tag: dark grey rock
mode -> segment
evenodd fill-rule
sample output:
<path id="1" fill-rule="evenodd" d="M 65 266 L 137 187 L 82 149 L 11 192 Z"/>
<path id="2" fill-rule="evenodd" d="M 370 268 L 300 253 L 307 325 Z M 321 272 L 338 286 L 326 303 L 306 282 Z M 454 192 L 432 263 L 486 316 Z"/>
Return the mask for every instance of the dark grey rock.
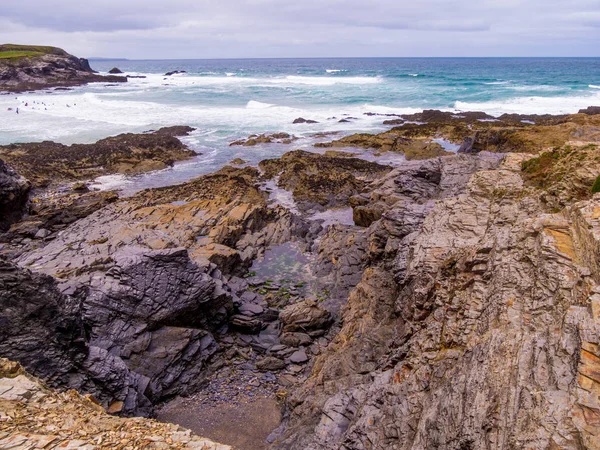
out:
<path id="1" fill-rule="evenodd" d="M 22 215 L 25 213 L 28 196 L 31 186 L 30 182 L 17 174 L 14 170 L 0 159 L 0 231 L 6 231 L 14 223 L 21 219 Z"/>
<path id="2" fill-rule="evenodd" d="M 300 349 L 292 354 L 290 357 L 290 361 L 297 364 L 307 362 L 309 358 L 308 357 L 305 350 L 304 349 Z"/>
<path id="3" fill-rule="evenodd" d="M 277 357 L 267 356 L 256 361 L 256 366 L 259 370 L 264 371 L 277 371 L 283 369 L 285 366 L 285 362 Z"/>

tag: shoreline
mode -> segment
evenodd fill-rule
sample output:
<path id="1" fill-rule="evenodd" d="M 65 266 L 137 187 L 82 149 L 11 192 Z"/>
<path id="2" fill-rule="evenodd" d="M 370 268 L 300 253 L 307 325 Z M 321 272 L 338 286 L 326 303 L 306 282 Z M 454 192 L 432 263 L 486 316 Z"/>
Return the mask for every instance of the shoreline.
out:
<path id="1" fill-rule="evenodd" d="M 166 418 L 232 447 L 307 450 L 338 447 L 383 449 L 420 443 L 424 449 L 455 445 L 482 449 L 497 442 L 496 436 L 542 448 L 578 441 L 591 448 L 600 444 L 594 430 L 598 420 L 600 382 L 599 265 L 600 107 L 592 106 L 572 115 L 504 115 L 497 118 L 482 112 L 457 113 L 434 110 L 408 114 L 365 112 L 365 116 L 387 128 L 374 133 L 340 131 L 361 119 L 337 113 L 333 120 L 319 124 L 307 115 L 297 116 L 286 130 L 259 131 L 227 140 L 227 161 L 215 160 L 213 170 L 175 179 L 169 168 L 177 160 L 199 163 L 183 135 L 194 132 L 186 125 L 139 134 L 129 133 L 70 147 L 52 142 L 0 146 L 0 207 L 14 212 L 0 236 L 0 342 L 0 355 L 19 362 L 33 375 L 59 390 L 73 389 L 90 397 L 73 397 L 97 414 Z M 148 187 L 121 197 L 111 190 L 96 190 L 98 173 L 138 173 L 176 183 Z M 28 420 L 10 429 L 17 435 L 50 433 Z M 0 406 L 28 402 L 35 395 L 5 399 L 0 392 Z M 311 131 L 311 126 L 335 123 L 338 130 Z M 155 422 L 138 419 L 142 427 Z"/>

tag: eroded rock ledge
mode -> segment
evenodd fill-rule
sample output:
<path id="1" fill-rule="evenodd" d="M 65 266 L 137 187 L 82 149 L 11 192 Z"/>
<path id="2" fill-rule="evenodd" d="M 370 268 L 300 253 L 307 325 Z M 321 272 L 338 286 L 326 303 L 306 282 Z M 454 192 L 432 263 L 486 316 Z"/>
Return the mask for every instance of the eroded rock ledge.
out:
<path id="1" fill-rule="evenodd" d="M 65 183 L 92 179 L 99 176 L 117 173 L 133 174 L 162 169 L 172 165 L 176 161 L 188 159 L 197 154 L 176 138 L 188 134 L 195 129 L 185 126 L 164 127 L 156 131 L 138 134 L 128 133 L 106 138 L 91 144 L 74 144 L 69 146 L 49 141 L 35 143 L 13 144 L 0 146 L 0 156 L 20 174 L 31 181 L 35 187 L 57 186 Z"/>

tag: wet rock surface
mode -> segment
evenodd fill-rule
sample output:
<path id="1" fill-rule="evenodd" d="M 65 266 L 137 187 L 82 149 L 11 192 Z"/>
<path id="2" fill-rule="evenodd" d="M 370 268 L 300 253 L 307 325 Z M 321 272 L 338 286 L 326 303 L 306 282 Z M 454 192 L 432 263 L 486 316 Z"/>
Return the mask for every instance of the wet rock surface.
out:
<path id="1" fill-rule="evenodd" d="M 229 146 L 244 146 L 248 147 L 263 144 L 270 144 L 274 143 L 288 145 L 297 140 L 298 138 L 295 136 L 283 132 L 281 133 L 265 134 L 255 135 L 251 135 L 246 139 L 242 139 L 231 142 Z"/>
<path id="2" fill-rule="evenodd" d="M 406 122 L 383 133 L 375 134 L 364 133 L 347 136 L 334 141 L 314 144 L 318 147 L 355 147 L 373 149 L 379 152 L 395 152 L 404 154 L 407 160 L 424 159 L 453 154 L 444 149 L 436 140 L 443 139 L 462 148 L 461 153 L 476 153 L 480 151 L 503 152 L 522 152 L 535 153 L 555 147 L 561 147 L 571 141 L 597 142 L 600 122 L 597 115 L 590 114 L 593 108 L 589 112 L 563 116 L 505 114 L 496 118 L 483 113 L 453 113 L 434 110 L 427 110 L 422 113 L 401 116 Z"/>
<path id="3" fill-rule="evenodd" d="M 321 155 L 304 151 L 298 150 L 287 153 L 278 159 L 260 161 L 259 167 L 264 171 L 265 178 L 272 178 L 277 177 L 278 186 L 292 192 L 293 198 L 302 209 L 330 207 L 345 205 L 349 197 L 362 191 L 367 183 L 389 171 L 390 167 L 367 161 L 357 158 Z"/>
<path id="4" fill-rule="evenodd" d="M 177 126 L 160 129 L 149 133 L 137 134 L 129 133 L 103 139 L 93 144 L 74 144 L 70 146 L 52 142 L 0 145 L 0 156 L 20 174 L 30 180 L 35 187 L 57 186 L 62 183 L 91 179 L 103 175 L 118 173 L 133 174 L 162 169 L 172 165 L 175 161 L 188 159 L 197 154 L 189 149 L 176 137 L 188 134 L 194 128 Z"/>

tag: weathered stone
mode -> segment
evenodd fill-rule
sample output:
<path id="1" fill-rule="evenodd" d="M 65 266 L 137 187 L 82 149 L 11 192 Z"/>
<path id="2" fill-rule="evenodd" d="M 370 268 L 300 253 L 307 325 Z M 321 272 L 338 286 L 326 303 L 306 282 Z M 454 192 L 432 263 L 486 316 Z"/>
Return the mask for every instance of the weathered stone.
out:
<path id="1" fill-rule="evenodd" d="M 267 356 L 256 361 L 256 366 L 259 370 L 264 371 L 277 371 L 283 369 L 285 366 L 285 362 L 277 357 Z"/>
<path id="2" fill-rule="evenodd" d="M 254 334 L 258 334 L 262 328 L 263 324 L 261 320 L 243 315 L 233 315 L 230 320 L 230 324 L 233 328 L 238 330 L 244 333 Z"/>
<path id="3" fill-rule="evenodd" d="M 280 339 L 281 343 L 287 346 L 292 347 L 298 347 L 302 345 L 309 345 L 312 343 L 312 339 L 309 335 L 305 333 L 291 332 L 285 332 L 281 334 Z"/>
<path id="4" fill-rule="evenodd" d="M 371 261 L 343 312 L 343 329 L 316 360 L 312 376 L 288 395 L 288 429 L 274 447 L 305 450 L 352 448 L 473 448 L 527 446 L 534 448 L 594 448 L 599 445 L 596 429 L 600 372 L 598 342 L 600 334 L 593 307 L 586 306 L 597 289 L 600 224 L 596 198 L 570 205 L 562 214 L 548 213 L 538 191 L 524 182 L 520 167 L 524 157 L 509 155 L 497 169 L 498 160 L 481 153 L 477 156 L 461 156 L 400 168 L 377 183 L 375 201 L 387 201 L 387 212 L 371 226 Z M 586 164 L 583 152 L 579 164 Z"/>
<path id="5" fill-rule="evenodd" d="M 305 350 L 301 349 L 297 351 L 290 355 L 290 361 L 297 364 L 304 363 L 308 361 L 308 357 Z"/>
<path id="6" fill-rule="evenodd" d="M 146 448 L 150 449 L 171 448 L 214 450 L 230 450 L 229 446 L 219 444 L 205 438 L 199 437 L 178 426 L 141 418 L 125 419 L 111 416 L 90 396 L 83 396 L 72 390 L 61 393 L 48 389 L 38 380 L 25 373 L 20 366 L 2 358 L 0 362 L 0 415 L 3 419 L 0 434 L 0 448 L 7 449 L 56 448 L 90 450 L 100 448 L 119 448 L 127 445 L 133 448 Z M 108 413 L 118 413 L 124 406 L 123 402 L 119 401 L 112 403 Z"/>
<path id="7" fill-rule="evenodd" d="M 288 306 L 281 311 L 279 318 L 284 325 L 284 331 L 288 332 L 293 331 L 302 331 L 327 328 L 331 324 L 332 320 L 331 314 L 327 311 L 318 306 L 317 302 L 313 300 L 304 300 L 304 301 Z"/>

